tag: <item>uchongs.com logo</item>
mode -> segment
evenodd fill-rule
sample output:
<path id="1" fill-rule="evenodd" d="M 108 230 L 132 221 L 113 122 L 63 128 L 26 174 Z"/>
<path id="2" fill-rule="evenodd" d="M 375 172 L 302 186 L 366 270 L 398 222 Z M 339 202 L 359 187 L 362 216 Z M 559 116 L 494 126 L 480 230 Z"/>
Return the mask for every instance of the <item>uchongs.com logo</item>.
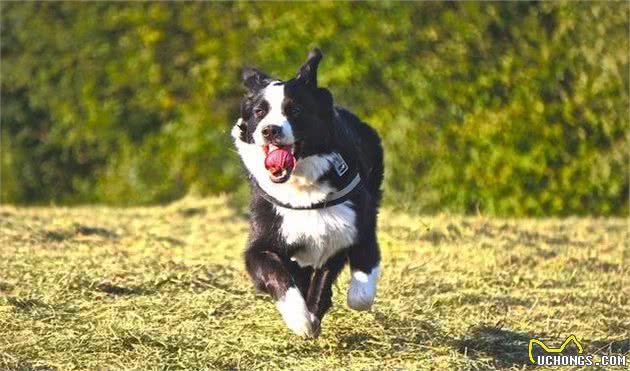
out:
<path id="1" fill-rule="evenodd" d="M 528 350 L 529 358 L 532 363 L 541 366 L 618 366 L 622 367 L 626 365 L 626 356 L 621 354 L 613 355 L 603 355 L 597 360 L 591 355 L 584 354 L 584 350 L 582 345 L 575 335 L 571 335 L 558 347 L 550 347 L 540 340 L 536 339 L 529 340 Z M 574 343 L 577 349 L 577 354 L 562 354 L 570 343 Z M 534 345 L 538 346 L 544 350 L 542 354 L 533 355 Z"/>

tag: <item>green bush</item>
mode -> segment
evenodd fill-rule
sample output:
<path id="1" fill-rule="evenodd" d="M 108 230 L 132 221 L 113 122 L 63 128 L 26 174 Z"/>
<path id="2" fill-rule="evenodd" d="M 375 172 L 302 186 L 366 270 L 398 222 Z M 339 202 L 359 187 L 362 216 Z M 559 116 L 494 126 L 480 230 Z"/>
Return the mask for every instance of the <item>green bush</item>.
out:
<path id="1" fill-rule="evenodd" d="M 629 5 L 625 3 L 203 3 L 2 3 L 2 202 L 25 204 L 48 202 L 138 204 L 171 201 L 191 191 L 209 193 L 243 191 L 244 178 L 227 133 L 237 116 L 241 87 L 238 73 L 243 65 L 255 65 L 283 79 L 293 75 L 310 47 L 320 46 L 326 53 L 320 69 L 320 82 L 330 88 L 337 100 L 374 125 L 382 135 L 386 152 L 385 202 L 428 212 L 444 210 L 518 216 L 585 214 L 622 215 L 628 214 L 628 95 Z"/>

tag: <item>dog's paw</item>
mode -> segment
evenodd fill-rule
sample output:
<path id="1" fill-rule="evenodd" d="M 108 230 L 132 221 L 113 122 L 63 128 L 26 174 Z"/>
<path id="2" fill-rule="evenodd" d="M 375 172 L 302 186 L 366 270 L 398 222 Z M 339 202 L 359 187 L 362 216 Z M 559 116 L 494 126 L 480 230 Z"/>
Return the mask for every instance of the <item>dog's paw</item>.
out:
<path id="1" fill-rule="evenodd" d="M 233 127 L 231 131 L 231 136 L 232 136 L 234 140 L 239 140 L 243 142 L 247 141 L 246 140 L 246 131 L 247 127 L 245 122 L 244 122 L 242 118 L 239 118 Z"/>
<path id="2" fill-rule="evenodd" d="M 311 338 L 315 339 L 318 338 L 321 332 L 321 323 L 317 316 L 311 313 L 310 314 L 313 331 Z"/>
<path id="3" fill-rule="evenodd" d="M 347 303 L 350 308 L 355 310 L 362 311 L 368 310 L 372 307 L 376 294 L 376 285 L 379 275 L 380 270 L 378 266 L 373 268 L 371 272 L 368 274 L 358 270 L 353 271 L 349 289 L 347 295 Z"/>
<path id="4" fill-rule="evenodd" d="M 310 313 L 300 292 L 297 288 L 291 286 L 287 291 L 282 299 L 276 302 L 276 305 L 282 316 L 285 323 L 290 330 L 299 336 L 311 338 L 315 338 L 319 333 L 319 320 L 316 325 L 312 318 L 318 319 Z"/>

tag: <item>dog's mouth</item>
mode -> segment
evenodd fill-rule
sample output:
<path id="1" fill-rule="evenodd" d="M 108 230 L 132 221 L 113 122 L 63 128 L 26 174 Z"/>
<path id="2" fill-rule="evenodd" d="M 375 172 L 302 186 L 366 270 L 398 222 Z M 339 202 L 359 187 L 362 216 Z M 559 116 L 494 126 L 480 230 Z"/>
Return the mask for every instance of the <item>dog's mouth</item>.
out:
<path id="1" fill-rule="evenodd" d="M 284 183 L 289 180 L 298 160 L 303 144 L 302 140 L 290 145 L 282 145 L 266 144 L 262 146 L 265 154 L 265 167 L 268 171 L 270 180 L 275 183 Z"/>

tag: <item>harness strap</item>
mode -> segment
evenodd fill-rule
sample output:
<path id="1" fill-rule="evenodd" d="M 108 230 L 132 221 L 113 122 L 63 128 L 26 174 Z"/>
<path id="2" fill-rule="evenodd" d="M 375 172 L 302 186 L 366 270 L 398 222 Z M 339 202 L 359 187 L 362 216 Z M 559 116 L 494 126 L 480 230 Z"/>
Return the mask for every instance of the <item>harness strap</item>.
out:
<path id="1" fill-rule="evenodd" d="M 259 185 L 258 187 L 261 191 L 261 195 L 264 199 L 273 204 L 281 207 L 296 210 L 309 210 L 320 209 L 337 205 L 346 201 L 356 192 L 362 189 L 363 185 L 359 174 L 358 172 L 351 182 L 342 189 L 336 192 L 329 194 L 324 200 L 317 203 L 306 206 L 295 206 L 281 202 L 267 193 Z"/>

